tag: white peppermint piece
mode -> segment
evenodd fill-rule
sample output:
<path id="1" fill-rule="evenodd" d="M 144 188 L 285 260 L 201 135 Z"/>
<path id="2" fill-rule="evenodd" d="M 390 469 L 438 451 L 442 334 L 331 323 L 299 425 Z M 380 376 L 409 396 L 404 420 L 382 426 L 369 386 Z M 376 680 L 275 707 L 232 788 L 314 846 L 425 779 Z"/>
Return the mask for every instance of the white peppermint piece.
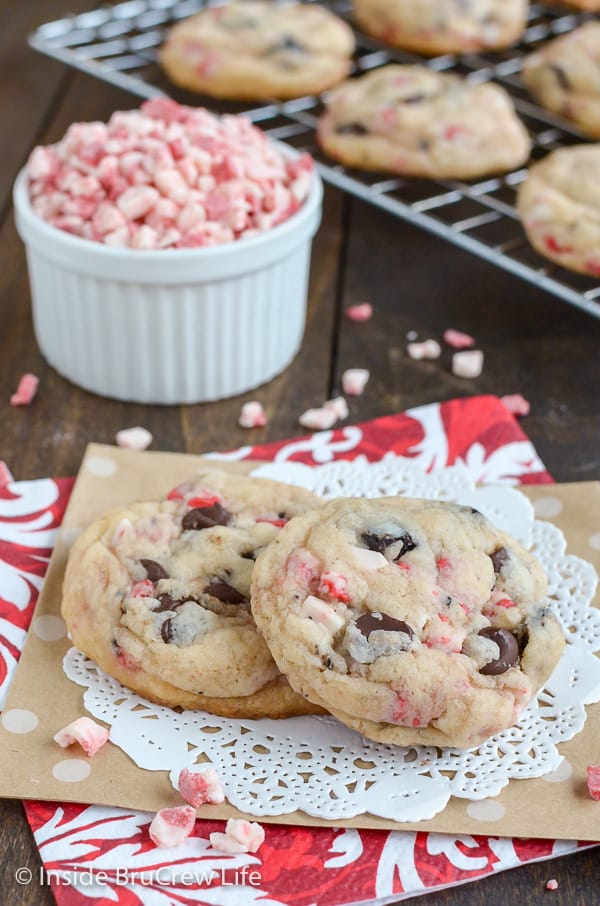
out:
<path id="1" fill-rule="evenodd" d="M 380 569 L 388 565 L 388 561 L 382 553 L 363 548 L 351 546 L 352 554 L 356 564 L 366 570 L 371 571 Z"/>
<path id="2" fill-rule="evenodd" d="M 307 617 L 324 626 L 330 631 L 333 636 L 346 622 L 343 616 L 339 614 L 340 605 L 331 605 L 315 596 L 309 595 L 305 600 L 300 611 L 301 615 Z"/>
<path id="3" fill-rule="evenodd" d="M 118 446 L 122 448 L 138 451 L 142 451 L 148 448 L 152 442 L 153 436 L 151 432 L 142 426 L 138 426 L 118 431 L 116 435 L 116 441 Z"/>
<path id="4" fill-rule="evenodd" d="M 346 370 L 342 376 L 342 386 L 345 394 L 358 396 L 362 394 L 370 376 L 370 372 L 366 369 L 355 368 Z"/>
<path id="5" fill-rule="evenodd" d="M 484 356 L 482 350 L 464 350 L 454 354 L 452 358 L 452 372 L 457 376 L 467 378 L 477 378 L 482 372 Z"/>

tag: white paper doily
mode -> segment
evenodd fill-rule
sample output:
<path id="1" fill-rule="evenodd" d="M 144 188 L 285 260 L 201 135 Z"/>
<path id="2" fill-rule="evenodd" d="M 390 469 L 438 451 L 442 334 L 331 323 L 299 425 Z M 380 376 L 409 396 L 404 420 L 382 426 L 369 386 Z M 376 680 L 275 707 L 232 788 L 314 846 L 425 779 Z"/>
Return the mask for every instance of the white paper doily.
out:
<path id="1" fill-rule="evenodd" d="M 180 770 L 208 757 L 222 778 L 228 801 L 242 811 L 257 816 L 283 815 L 298 810 L 323 819 L 340 819 L 367 813 L 401 822 L 427 820 L 444 808 L 451 796 L 475 800 L 497 795 L 510 779 L 538 777 L 555 769 L 562 760 L 556 745 L 572 738 L 585 725 L 585 705 L 600 700 L 600 661 L 593 653 L 600 648 L 600 611 L 590 606 L 598 580 L 592 564 L 566 553 L 566 542 L 560 530 L 550 523 L 534 521 L 532 505 L 520 491 L 504 486 L 476 488 L 464 467 L 454 466 L 428 475 L 409 460 L 388 453 L 379 463 L 368 463 L 363 457 L 310 468 L 293 462 L 260 466 L 254 474 L 302 485 L 326 497 L 401 495 L 449 500 L 476 507 L 496 525 L 510 533 L 536 554 L 548 575 L 550 605 L 563 624 L 568 643 L 555 673 L 516 725 L 469 751 L 418 746 L 398 747 L 371 742 L 330 717 L 308 717 L 279 720 L 234 720 L 194 711 L 180 713 L 151 703 L 123 688 L 73 648 L 64 659 L 66 676 L 86 688 L 83 702 L 91 715 L 111 725 L 110 739 L 144 769 L 169 771 L 174 784 Z"/>

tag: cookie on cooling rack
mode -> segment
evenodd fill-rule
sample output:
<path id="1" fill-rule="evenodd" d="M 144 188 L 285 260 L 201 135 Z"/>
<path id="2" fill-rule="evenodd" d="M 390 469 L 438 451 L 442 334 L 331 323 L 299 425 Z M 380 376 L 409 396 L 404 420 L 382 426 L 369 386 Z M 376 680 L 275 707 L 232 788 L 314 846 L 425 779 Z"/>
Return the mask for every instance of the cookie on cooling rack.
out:
<path id="1" fill-rule="evenodd" d="M 319 125 L 319 141 L 327 154 L 349 166 L 362 169 L 436 178 L 471 178 L 509 170 L 523 164 L 529 156 L 530 142 L 526 129 L 516 115 L 510 97 L 500 86 L 488 83 L 472 84 L 455 75 L 435 72 L 427 67 L 391 64 L 346 81 L 331 92 L 327 101 L 327 109 Z"/>
<path id="2" fill-rule="evenodd" d="M 91 658 L 101 669 L 135 691 L 160 704 L 207 710 L 225 717 L 283 717 L 316 711 L 283 680 L 251 616 L 249 600 L 250 579 L 257 552 L 272 540 L 291 516 L 304 513 L 320 503 L 309 491 L 267 480 L 236 476 L 208 469 L 172 491 L 166 500 L 133 504 L 126 509 L 112 512 L 92 524 L 73 545 L 64 580 L 62 612 L 74 645 Z"/>
<path id="3" fill-rule="evenodd" d="M 289 99 L 322 92 L 341 81 L 349 73 L 354 45 L 354 36 L 350 27 L 327 9 L 316 4 L 275 5 L 265 0 L 236 0 L 223 6 L 210 7 L 174 26 L 160 51 L 159 60 L 171 80 L 179 86 L 214 97 L 239 100 Z"/>
<path id="4" fill-rule="evenodd" d="M 530 168 L 528 175 L 518 191 L 517 207 L 529 241 L 541 254 L 568 269 L 600 278 L 600 144 L 584 144 L 558 149 Z"/>
<path id="5" fill-rule="evenodd" d="M 593 138 L 600 138 L 600 22 L 591 21 L 578 28 L 547 43 L 523 62 L 522 77 L 525 85 L 537 101 L 547 109 L 572 121 L 587 135 Z"/>
<path id="6" fill-rule="evenodd" d="M 523 709 L 553 671 L 565 644 L 562 629 L 545 602 L 546 580 L 536 559 L 505 533 L 497 530 L 476 510 L 443 502 L 395 497 L 370 500 L 345 498 L 328 502 L 318 511 L 294 518 L 257 558 L 251 584 L 253 613 L 279 667 L 297 691 L 367 737 L 388 743 L 472 747 L 515 723 Z"/>
<path id="7" fill-rule="evenodd" d="M 354 14 L 357 22 L 368 34 L 397 47 L 426 55 L 436 55 L 450 53 L 463 53 L 508 47 L 520 38 L 525 26 L 528 7 L 528 0 L 420 0 L 354 0 Z"/>

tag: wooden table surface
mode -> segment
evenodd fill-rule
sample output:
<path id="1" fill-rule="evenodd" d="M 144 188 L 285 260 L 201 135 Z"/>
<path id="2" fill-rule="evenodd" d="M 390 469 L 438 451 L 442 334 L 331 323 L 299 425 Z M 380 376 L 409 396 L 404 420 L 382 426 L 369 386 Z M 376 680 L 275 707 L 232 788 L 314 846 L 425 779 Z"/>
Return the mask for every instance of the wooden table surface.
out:
<path id="1" fill-rule="evenodd" d="M 73 120 L 106 119 L 114 109 L 136 106 L 136 98 L 28 50 L 24 37 L 39 24 L 65 14 L 65 0 L 0 1 L 0 84 L 0 123 L 2 142 L 0 173 L 0 401 L 0 454 L 18 479 L 74 475 L 88 441 L 113 443 L 116 430 L 141 423 L 154 433 L 154 448 L 198 453 L 246 444 L 250 436 L 236 425 L 242 400 L 260 397 L 269 416 L 268 426 L 251 433 L 253 443 L 290 437 L 298 433 L 297 415 L 340 391 L 341 373 L 348 367 L 368 367 L 372 376 L 364 396 L 350 400 L 351 422 L 401 411 L 408 407 L 460 396 L 522 392 L 531 402 L 532 412 L 522 423 L 552 475 L 561 482 L 600 479 L 599 321 L 474 257 L 331 188 L 326 189 L 323 221 L 314 245 L 307 330 L 300 353 L 284 374 L 256 392 L 232 400 L 199 406 L 163 407 L 125 404 L 98 398 L 69 384 L 44 363 L 33 336 L 24 251 L 14 229 L 10 196 L 13 180 L 35 144 L 57 140 Z M 557 906 L 589 906 L 600 901 L 597 885 L 597 849 L 548 862 L 524 867 L 464 887 L 419 898 L 418 903 L 441 906 L 553 902 Z M 2 903 L 46 905 L 54 902 L 48 887 L 18 886 L 13 875 L 19 866 L 29 866 L 36 876 L 39 859 L 20 802 L 0 802 L 0 863 L 2 867 Z M 405 356 L 405 333 L 415 329 L 421 337 L 439 335 L 450 325 L 474 334 L 486 356 L 482 377 L 469 381 L 455 377 L 439 363 L 414 363 Z M 6 404 L 21 374 L 27 370 L 40 375 L 40 393 L 32 407 L 13 409 Z M 358 329 L 340 314 L 347 305 L 367 300 L 373 302 L 375 318 Z M 95 7 L 95 0 L 73 0 L 78 12 Z M 545 892 L 545 881 L 555 876 L 560 884 L 556 893 Z"/>

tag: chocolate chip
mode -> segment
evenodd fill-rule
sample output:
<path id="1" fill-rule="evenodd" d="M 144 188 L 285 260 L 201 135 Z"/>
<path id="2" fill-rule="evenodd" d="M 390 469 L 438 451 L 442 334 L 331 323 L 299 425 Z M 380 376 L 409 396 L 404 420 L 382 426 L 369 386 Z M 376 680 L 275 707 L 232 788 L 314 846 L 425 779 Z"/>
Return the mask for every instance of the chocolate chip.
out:
<path id="1" fill-rule="evenodd" d="M 176 602 L 168 593 L 164 593 L 160 595 L 159 594 L 158 599 L 160 603 L 158 607 L 153 610 L 154 613 L 156 613 L 173 610 L 176 608 Z"/>
<path id="2" fill-rule="evenodd" d="M 328 657 L 327 656 L 323 662 L 323 666 L 327 669 L 329 670 L 333 669 L 333 664 L 332 660 Z"/>
<path id="3" fill-rule="evenodd" d="M 386 534 L 381 535 L 371 532 L 362 532 L 361 539 L 365 546 L 370 550 L 382 553 L 389 547 L 401 541 L 401 549 L 394 558 L 395 563 L 406 553 L 416 548 L 417 544 L 409 533 L 405 531 L 398 535 Z"/>
<path id="4" fill-rule="evenodd" d="M 368 128 L 359 122 L 353 122 L 351 123 L 343 124 L 336 127 L 336 134 L 359 136 L 367 135 L 369 132 Z"/>
<path id="5" fill-rule="evenodd" d="M 160 564 L 153 560 L 149 559 L 140 559 L 141 565 L 145 568 L 148 579 L 153 582 L 157 582 L 161 579 L 169 579 L 169 574 Z"/>
<path id="6" fill-rule="evenodd" d="M 305 53 L 306 48 L 291 35 L 284 35 L 276 44 L 271 46 L 267 51 L 267 53 L 276 53 L 282 51 L 292 51 L 300 53 Z"/>
<path id="7" fill-rule="evenodd" d="M 377 631 L 400 632 L 406 634 L 412 639 L 414 636 L 414 631 L 406 622 L 396 619 L 386 614 L 376 612 L 362 614 L 354 623 L 367 640 L 372 632 Z"/>
<path id="8" fill-rule="evenodd" d="M 183 530 L 201 530 L 214 527 L 218 525 L 226 525 L 230 522 L 231 514 L 219 503 L 217 502 L 210 506 L 192 509 L 186 513 L 182 520 L 182 526 Z"/>
<path id="9" fill-rule="evenodd" d="M 519 649 L 517 641 L 514 635 L 508 630 L 491 627 L 487 627 L 479 631 L 478 635 L 489 639 L 497 644 L 499 648 L 499 657 L 481 667 L 479 672 L 484 675 L 499 675 L 505 672 L 511 667 L 516 665 L 519 660 Z"/>
<path id="10" fill-rule="evenodd" d="M 548 67 L 555 76 L 561 88 L 565 91 L 570 91 L 572 87 L 570 81 L 567 76 L 565 70 L 560 66 L 556 64 L 548 64 Z"/>
<path id="11" fill-rule="evenodd" d="M 172 641 L 174 634 L 172 623 L 172 618 L 168 618 L 162 623 L 161 630 L 161 636 L 164 642 L 168 644 Z"/>
<path id="12" fill-rule="evenodd" d="M 246 560 L 255 561 L 256 559 L 257 552 L 253 550 L 244 553 L 240 553 L 241 558 Z"/>
<path id="13" fill-rule="evenodd" d="M 502 570 L 502 568 L 509 558 L 509 554 L 506 548 L 502 546 L 493 551 L 490 557 L 492 561 L 494 572 L 497 576 Z"/>
<path id="14" fill-rule="evenodd" d="M 416 94 L 401 98 L 400 103 L 409 105 L 421 103 L 426 97 L 426 95 L 422 94 Z"/>
<path id="15" fill-rule="evenodd" d="M 223 580 L 217 579 L 210 582 L 203 590 L 207 594 L 211 595 L 224 603 L 233 604 L 249 604 L 248 599 L 244 596 L 236 589 Z"/>
<path id="16" fill-rule="evenodd" d="M 430 146 L 430 142 L 426 139 L 421 139 L 418 144 L 419 151 L 420 150 L 425 151 L 429 150 Z"/>

